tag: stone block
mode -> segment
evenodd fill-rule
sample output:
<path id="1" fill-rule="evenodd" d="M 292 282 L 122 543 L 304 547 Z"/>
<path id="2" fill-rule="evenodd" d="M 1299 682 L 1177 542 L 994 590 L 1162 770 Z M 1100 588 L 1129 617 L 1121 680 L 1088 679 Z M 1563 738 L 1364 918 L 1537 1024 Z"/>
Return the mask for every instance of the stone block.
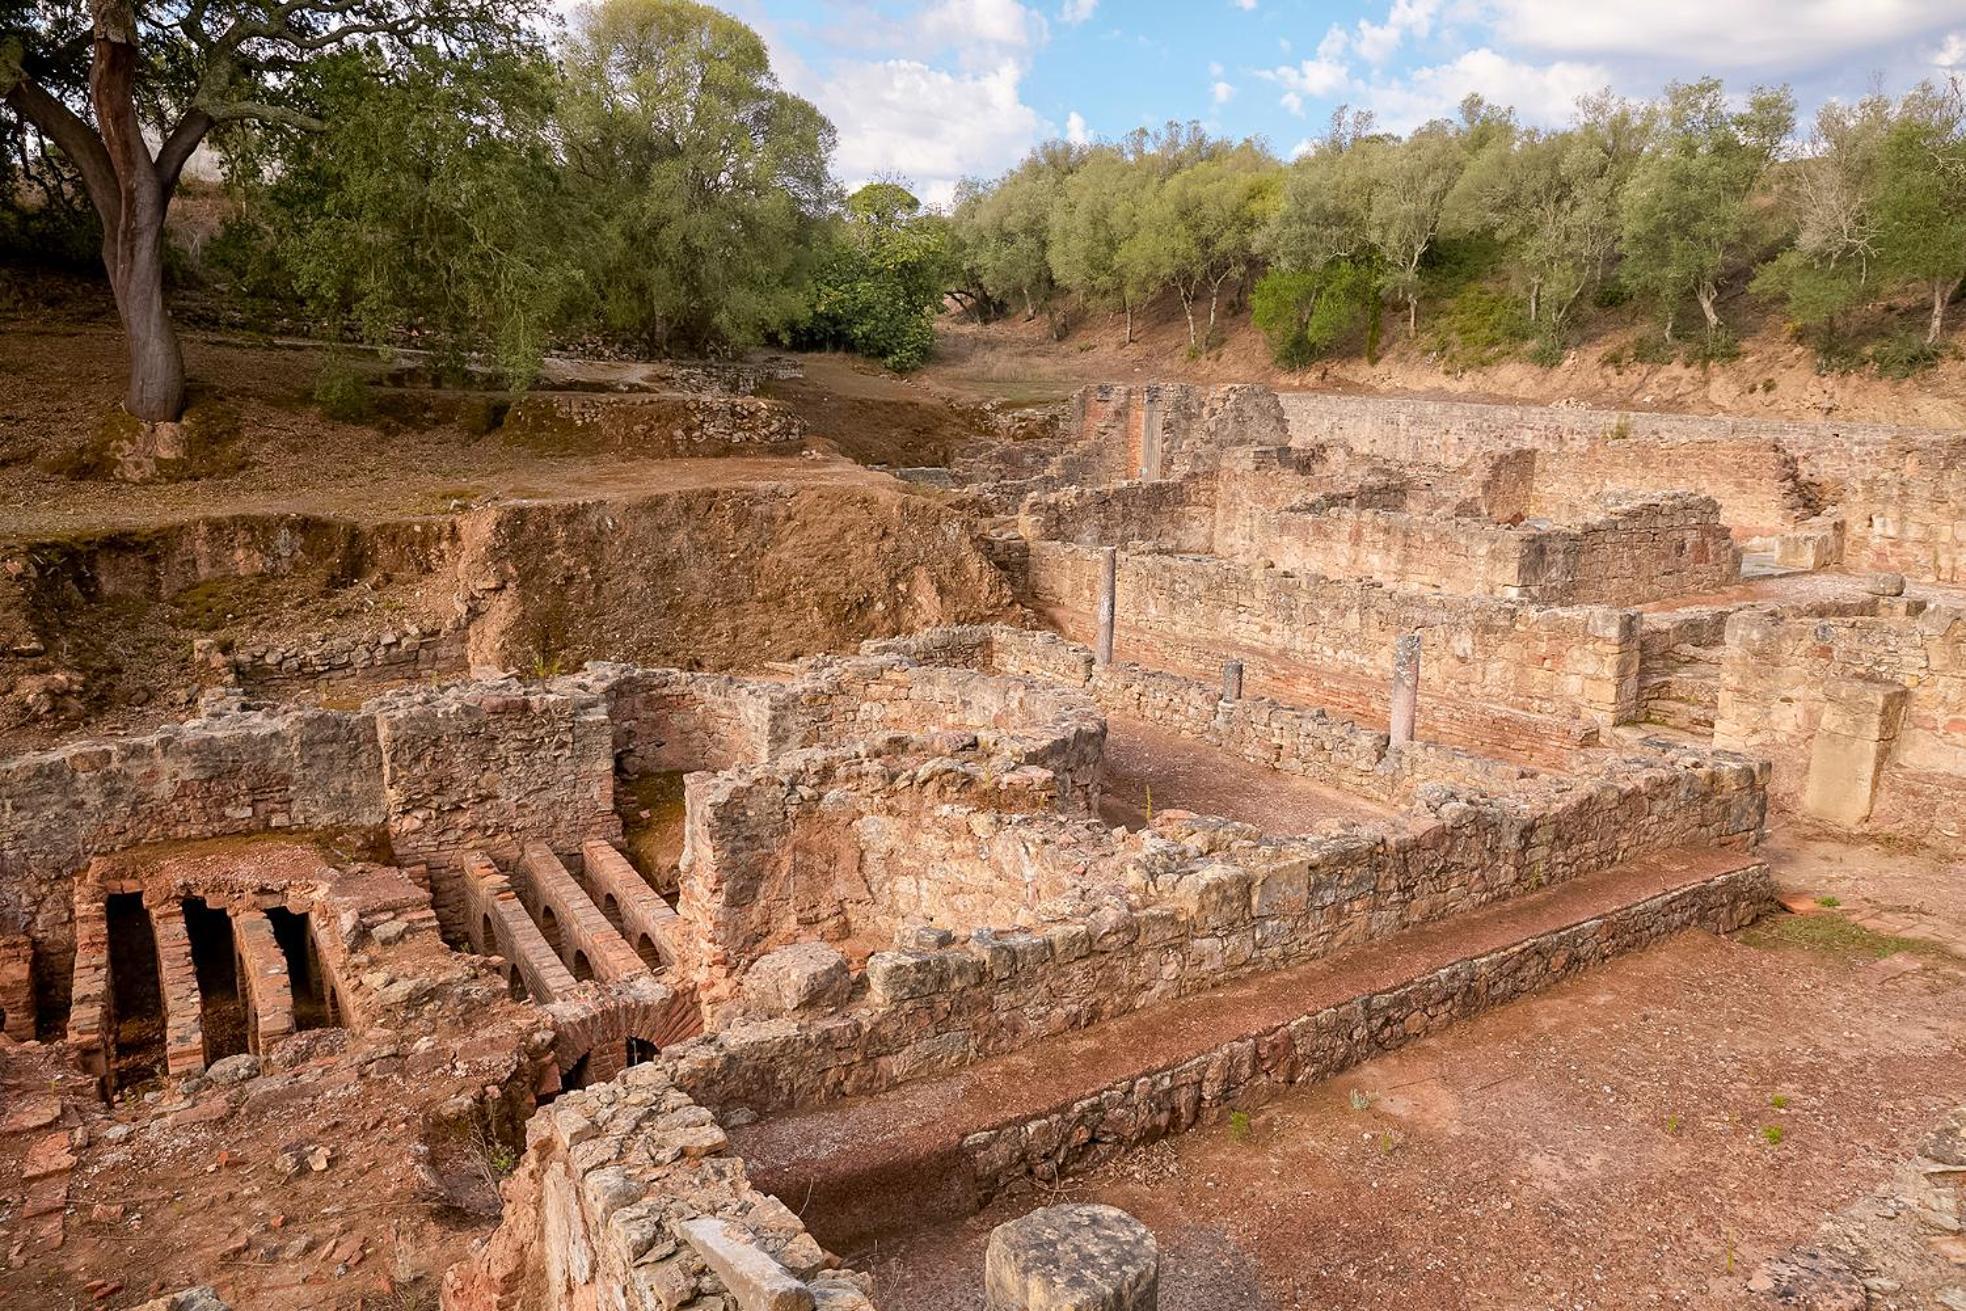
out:
<path id="1" fill-rule="evenodd" d="M 797 944 L 768 953 L 755 962 L 745 975 L 744 992 L 752 1010 L 765 1015 L 833 1010 L 846 1001 L 851 989 L 851 977 L 844 957 L 832 946 L 817 942 Z"/>
<path id="2" fill-rule="evenodd" d="M 815 1299 L 808 1287 L 757 1246 L 749 1232 L 721 1219 L 701 1217 L 681 1222 L 681 1236 L 716 1274 L 742 1311 L 814 1311 Z"/>
<path id="3" fill-rule="evenodd" d="M 1137 1219 L 1114 1207 L 1095 1204 L 1068 1204 L 1042 1208 L 993 1229 L 986 1251 L 985 1288 L 987 1311 L 1153 1311 L 1157 1304 L 1158 1250 L 1154 1236 Z"/>

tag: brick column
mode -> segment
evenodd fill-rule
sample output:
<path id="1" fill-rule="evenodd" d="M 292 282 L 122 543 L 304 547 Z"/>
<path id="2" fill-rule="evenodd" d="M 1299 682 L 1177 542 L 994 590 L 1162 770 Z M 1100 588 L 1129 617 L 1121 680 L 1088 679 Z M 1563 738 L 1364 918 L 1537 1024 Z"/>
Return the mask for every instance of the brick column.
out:
<path id="1" fill-rule="evenodd" d="M 4 1012 L 4 1031 L 6 1036 L 20 1042 L 32 1041 L 36 1035 L 36 1006 L 32 978 L 32 942 L 25 935 L 0 937 L 0 1012 Z"/>
<path id="2" fill-rule="evenodd" d="M 1098 665 L 1109 665 L 1113 660 L 1116 616 L 1117 550 L 1112 547 L 1103 547 L 1100 554 L 1101 571 L 1097 607 L 1097 636 L 1095 648 L 1095 660 Z"/>
<path id="3" fill-rule="evenodd" d="M 285 956 L 280 948 L 268 917 L 257 908 L 233 911 L 233 928 L 241 966 L 240 978 L 249 1008 L 251 1048 L 257 1054 L 264 1054 L 276 1042 L 295 1031 L 291 985 Z"/>
<path id="4" fill-rule="evenodd" d="M 1420 673 L 1421 639 L 1419 634 L 1406 634 L 1396 640 L 1390 711 L 1390 745 L 1396 748 L 1413 741 L 1417 712 L 1417 701 Z"/>
<path id="5" fill-rule="evenodd" d="M 166 1069 L 173 1078 L 200 1073 L 207 1067 L 202 1020 L 202 1004 L 189 936 L 181 907 L 173 902 L 148 907 L 154 935 L 165 1018 Z"/>

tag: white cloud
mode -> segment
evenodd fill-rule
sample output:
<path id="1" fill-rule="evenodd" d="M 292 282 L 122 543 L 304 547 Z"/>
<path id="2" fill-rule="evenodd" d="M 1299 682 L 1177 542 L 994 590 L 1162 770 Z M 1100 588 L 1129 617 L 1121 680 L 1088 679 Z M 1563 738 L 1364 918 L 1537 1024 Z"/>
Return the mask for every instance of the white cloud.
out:
<path id="1" fill-rule="evenodd" d="M 1382 63 L 1392 55 L 1409 35 L 1424 37 L 1430 32 L 1434 16 L 1439 6 L 1439 0 L 1394 0 L 1385 22 L 1378 25 L 1362 18 L 1357 24 L 1358 35 L 1353 44 L 1360 56 L 1375 65 Z"/>
<path id="2" fill-rule="evenodd" d="M 1073 111 L 1068 114 L 1065 133 L 1065 140 L 1074 145 L 1086 145 L 1092 140 L 1086 120 L 1079 111 Z"/>
<path id="3" fill-rule="evenodd" d="M 1947 34 L 1940 46 L 1932 53 L 1930 61 L 1934 66 L 1944 69 L 1966 71 L 1966 31 L 1956 31 Z"/>
<path id="4" fill-rule="evenodd" d="M 1077 26 L 1090 20 L 1094 16 L 1099 0 L 1066 0 L 1059 14 L 1060 21 L 1069 26 Z"/>
<path id="5" fill-rule="evenodd" d="M 817 101 L 840 132 L 835 170 L 850 187 L 881 174 L 898 173 L 918 181 L 924 201 L 946 204 L 963 175 L 999 173 L 1016 162 L 1041 136 L 1041 117 L 1021 100 L 1022 65 L 1006 59 L 989 71 L 953 72 L 909 59 L 837 63 L 818 91 Z"/>
<path id="6" fill-rule="evenodd" d="M 1298 159 L 1316 150 L 1317 143 L 1308 137 L 1298 141 L 1288 152 L 1288 158 L 1292 160 Z"/>
<path id="7" fill-rule="evenodd" d="M 1348 68 L 1341 56 L 1346 44 L 1345 34 L 1334 26 L 1320 43 L 1317 56 L 1295 64 L 1257 71 L 1256 75 L 1283 88 L 1278 100 L 1286 110 L 1295 115 L 1303 114 L 1305 100 L 1328 96 L 1346 87 L 1350 80 Z"/>
<path id="8" fill-rule="evenodd" d="M 1545 50 L 1604 56 L 1648 56 L 1683 60 L 1695 54 L 1703 67 L 1795 66 L 1850 58 L 1853 53 L 1922 37 L 1932 38 L 1960 17 L 1960 0 L 1648 0 L 1643 4 L 1598 3 L 1581 0 L 1490 0 L 1489 20 L 1512 41 Z"/>
<path id="9" fill-rule="evenodd" d="M 926 44 L 923 54 L 943 49 L 956 49 L 967 57 L 976 57 L 986 61 L 1005 51 L 1027 51 L 1043 44 L 1049 34 L 1043 18 L 1016 0 L 941 0 L 916 17 L 913 27 L 920 41 Z"/>
<path id="10" fill-rule="evenodd" d="M 1235 95 L 1236 89 L 1233 85 L 1225 81 L 1218 80 L 1211 85 L 1211 101 L 1218 106 L 1227 104 Z"/>
<path id="11" fill-rule="evenodd" d="M 1384 128 L 1404 133 L 1433 118 L 1451 117 L 1462 99 L 1476 91 L 1491 101 L 1512 106 L 1526 122 L 1552 124 L 1568 121 L 1578 99 L 1601 89 L 1613 80 L 1610 71 L 1600 64 L 1559 60 L 1542 66 L 1522 63 L 1484 47 L 1464 53 L 1450 63 L 1419 68 L 1400 79 L 1370 83 L 1362 99 Z"/>
<path id="12" fill-rule="evenodd" d="M 1232 0 L 1235 6 L 1244 11 L 1253 11 L 1257 8 L 1258 0 Z"/>

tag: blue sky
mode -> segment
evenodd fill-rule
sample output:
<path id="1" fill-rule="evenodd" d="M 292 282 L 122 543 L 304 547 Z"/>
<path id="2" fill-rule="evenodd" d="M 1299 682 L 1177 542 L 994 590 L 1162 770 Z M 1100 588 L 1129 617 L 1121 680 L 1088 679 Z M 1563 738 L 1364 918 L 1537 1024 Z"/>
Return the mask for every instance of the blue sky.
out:
<path id="1" fill-rule="evenodd" d="M 816 102 L 840 130 L 837 170 L 849 183 L 889 172 L 909 178 L 927 199 L 944 201 L 960 176 L 996 176 L 1044 138 L 1114 139 L 1139 126 L 1195 118 L 1219 134 L 1263 136 L 1284 155 L 1320 131 L 1341 102 L 1371 108 L 1383 126 L 1404 130 L 1452 109 L 1469 90 L 1514 106 L 1527 122 L 1561 123 L 1578 95 L 1607 86 L 1627 95 L 1650 96 L 1668 79 L 1714 73 L 1742 91 L 1755 82 L 1790 82 L 1808 111 L 1827 98 L 1861 96 L 1877 79 L 1894 92 L 1924 77 L 1966 72 L 1966 0 L 1207 0 L 723 0 L 722 5 L 764 34 L 783 82 Z"/>

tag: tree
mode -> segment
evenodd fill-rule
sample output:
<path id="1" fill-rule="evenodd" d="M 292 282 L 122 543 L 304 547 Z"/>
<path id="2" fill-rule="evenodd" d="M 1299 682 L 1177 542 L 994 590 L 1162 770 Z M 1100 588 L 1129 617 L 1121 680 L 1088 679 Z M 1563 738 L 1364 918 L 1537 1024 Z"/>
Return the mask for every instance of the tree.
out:
<path id="1" fill-rule="evenodd" d="M 1417 332 L 1417 311 L 1421 265 L 1439 232 L 1447 200 L 1467 163 L 1462 141 L 1447 122 L 1427 124 L 1402 143 L 1376 143 L 1366 147 L 1372 178 L 1364 231 L 1386 270 L 1386 287 L 1406 302 L 1409 336 Z"/>
<path id="2" fill-rule="evenodd" d="M 1231 155 L 1217 155 L 1176 172 L 1163 183 L 1145 211 L 1140 239 L 1141 267 L 1158 271 L 1178 292 L 1186 315 L 1191 347 L 1213 340 L 1222 290 L 1241 281 L 1255 260 L 1258 238 L 1275 209 L 1278 186 L 1273 161 L 1252 146 Z M 1206 337 L 1198 331 L 1195 309 L 1204 293 L 1209 303 Z"/>
<path id="3" fill-rule="evenodd" d="M 988 296 L 1001 304 L 1021 303 L 1026 319 L 1033 318 L 1049 300 L 1053 287 L 1049 250 L 1051 219 L 1066 181 L 1082 163 L 1084 150 L 1059 141 L 1042 145 L 989 190 L 971 193 L 953 216 L 967 256 Z"/>
<path id="4" fill-rule="evenodd" d="M 935 346 L 932 322 L 952 271 L 948 222 L 939 215 L 923 213 L 918 199 L 901 184 L 875 181 L 850 195 L 814 284 L 811 317 L 795 336 L 802 345 L 847 347 L 903 372 L 926 364 Z"/>
<path id="5" fill-rule="evenodd" d="M 1571 129 L 1553 132 L 1531 130 L 1495 135 L 1475 153 L 1448 201 L 1447 227 L 1459 233 L 1489 232 L 1503 241 L 1531 322 L 1552 342 L 1561 341 L 1565 324 L 1581 293 L 1602 278 L 1618 242 L 1618 195 L 1639 155 L 1643 118 L 1627 103 L 1605 94 L 1580 101 L 1578 121 Z"/>
<path id="6" fill-rule="evenodd" d="M 1722 84 L 1715 78 L 1668 86 L 1652 142 L 1620 198 L 1624 255 L 1623 276 L 1631 288 L 1652 300 L 1663 316 L 1666 340 L 1671 341 L 1677 307 L 1688 294 L 1698 301 L 1710 337 L 1719 331 L 1718 285 L 1732 262 L 1740 257 L 1757 217 L 1750 200 L 1793 126 L 1794 104 L 1787 89 L 1756 88 L 1743 112 L 1732 113 L 1726 108 Z"/>
<path id="7" fill-rule="evenodd" d="M 578 281 L 570 253 L 578 244 L 566 227 L 563 179 L 551 147 L 553 70 L 542 57 L 478 49 L 441 58 L 417 51 L 388 65 L 373 49 L 349 49 L 309 69 L 310 99 L 328 109 L 325 132 L 258 132 L 262 140 L 230 142 L 229 162 L 247 197 L 245 235 L 228 231 L 221 250 L 242 251 L 327 323 L 331 337 L 352 317 L 372 343 L 399 331 L 416 332 L 438 357 L 440 371 L 457 372 L 472 353 L 489 349 L 509 386 L 528 384 Z"/>
<path id="8" fill-rule="evenodd" d="M 1892 109 L 1885 97 L 1873 95 L 1853 104 L 1830 101 L 1819 112 L 1807 151 L 1782 171 L 1777 192 L 1785 212 L 1795 226 L 1794 243 L 1758 271 L 1751 288 L 1758 294 L 1783 296 L 1790 322 L 1819 331 L 1818 352 L 1826 357 L 1836 348 L 1838 318 L 1870 300 L 1877 288 L 1880 259 L 1878 197 L 1884 143 L 1892 129 Z"/>
<path id="9" fill-rule="evenodd" d="M 165 301 L 163 228 L 171 199 L 191 155 L 215 128 L 228 124 L 269 121 L 312 130 L 325 125 L 295 93 L 296 72 L 358 37 L 398 51 L 426 42 L 497 43 L 513 40 L 532 7 L 528 0 L 200 0 L 141 5 L 129 0 L 50 0 L 0 41 L 0 88 L 9 107 L 55 145 L 75 167 L 101 223 L 103 260 L 130 348 L 130 377 L 125 409 L 143 422 L 176 420 L 184 409 L 185 381 L 181 348 Z M 89 48 L 87 88 L 65 84 L 57 72 L 79 41 Z"/>
<path id="10" fill-rule="evenodd" d="M 604 321 L 656 351 L 740 349 L 793 324 L 805 310 L 814 239 L 834 194 L 828 166 L 834 128 L 810 103 L 780 87 L 758 34 L 717 10 L 686 0 L 608 0 L 581 11 L 562 51 L 567 86 L 561 114 L 572 201 L 580 209 L 586 274 Z"/>
<path id="11" fill-rule="evenodd" d="M 1907 96 L 1880 149 L 1875 213 L 1878 247 L 1889 275 L 1919 285 L 1931 302 L 1926 344 L 1935 346 L 1943 335 L 1946 307 L 1966 278 L 1966 111 L 1957 82 L 1943 89 L 1927 84 Z"/>
<path id="12" fill-rule="evenodd" d="M 1063 184 L 1049 222 L 1048 259 L 1055 282 L 1094 303 L 1119 306 L 1125 317 L 1124 344 L 1132 344 L 1134 311 L 1157 290 L 1150 265 L 1136 257 L 1144 210 L 1150 199 L 1155 180 L 1146 168 L 1112 148 L 1095 151 Z"/>

